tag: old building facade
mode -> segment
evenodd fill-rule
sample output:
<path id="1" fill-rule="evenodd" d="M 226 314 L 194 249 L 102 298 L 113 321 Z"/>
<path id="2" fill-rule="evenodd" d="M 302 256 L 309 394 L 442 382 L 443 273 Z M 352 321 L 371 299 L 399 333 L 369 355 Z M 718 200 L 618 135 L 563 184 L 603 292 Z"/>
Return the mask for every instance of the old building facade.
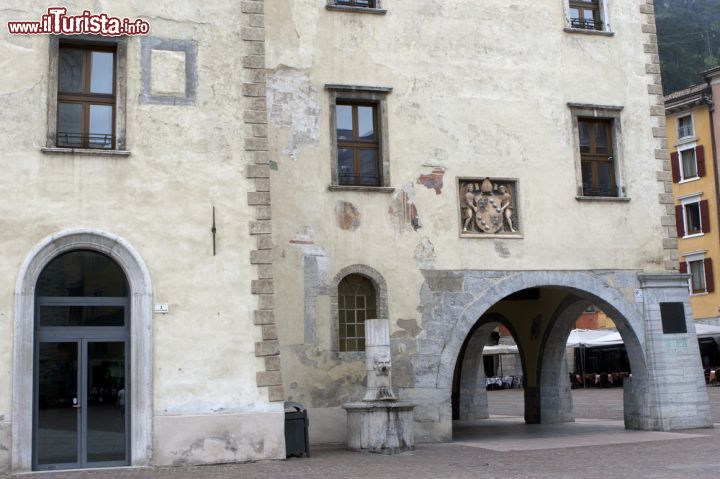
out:
<path id="1" fill-rule="evenodd" d="M 415 402 L 415 434 L 420 442 L 451 439 L 453 404 L 464 419 L 488 414 L 479 358 L 489 333 L 500 324 L 511 331 L 522 355 L 527 422 L 544 423 L 573 420 L 564 343 L 580 312 L 595 303 L 613 319 L 627 345 L 634 378 L 625 385 L 627 427 L 664 430 L 711 425 L 702 375 L 683 368 L 699 362 L 685 275 L 679 274 L 671 175 L 651 0 L 578 2 L 566 0 L 536 2 L 474 1 L 325 0 L 206 2 L 201 10 L 191 2 L 93 2 L 67 1 L 70 14 L 98 8 L 113 16 L 147 21 L 147 35 L 4 35 L 0 42 L 3 167 L 0 284 L 0 455 L 0 470 L 229 462 L 284 458 L 282 400 L 300 401 L 309 407 L 313 443 L 345 441 L 344 403 L 362 397 L 365 319 L 390 318 L 394 387 L 400 399 Z M 46 8 L 13 0 L 1 11 L 11 21 L 38 20 Z"/>
<path id="2" fill-rule="evenodd" d="M 277 308 L 285 394 L 310 407 L 312 441 L 344 441 L 344 403 L 362 396 L 362 318 L 374 315 L 391 318 L 395 388 L 401 399 L 416 402 L 415 431 L 418 440 L 448 440 L 452 434 L 453 403 L 459 418 L 487 416 L 480 354 L 489 334 L 499 323 L 511 330 L 523 356 L 527 421 L 536 422 L 565 421 L 572 417 L 564 355 L 565 339 L 580 313 L 592 302 L 611 316 L 627 344 L 634 379 L 626 387 L 626 422 L 629 427 L 667 429 L 708 424 L 706 398 L 700 368 L 681 386 L 686 404 L 671 401 L 673 371 L 698 362 L 698 351 L 685 334 L 663 334 L 659 303 L 681 303 L 688 332 L 693 330 L 685 277 L 678 274 L 677 242 L 652 2 L 591 2 L 589 14 L 578 13 L 577 2 L 482 2 L 381 1 L 362 6 L 306 1 L 266 5 L 266 48 L 269 142 L 272 164 L 275 288 L 284 295 Z"/>
<path id="3" fill-rule="evenodd" d="M 673 193 L 675 200 L 677 233 L 679 240 L 680 271 L 690 274 L 691 302 L 695 319 L 717 324 L 720 311 L 720 303 L 714 271 L 720 254 L 720 238 L 717 207 L 718 203 L 717 143 L 720 139 L 720 131 L 717 126 L 718 119 L 715 105 L 720 97 L 720 69 L 716 68 L 705 73 L 705 82 L 666 96 L 666 108 L 668 124 L 668 141 L 670 146 L 673 178 Z"/>
<path id="4" fill-rule="evenodd" d="M 2 196 L 0 324 L 0 470 L 94 467 L 101 465 L 192 464 L 284 458 L 283 407 L 269 268 L 261 260 L 270 250 L 266 140 L 262 123 L 264 99 L 250 96 L 263 89 L 262 39 L 245 30 L 262 24 L 263 2 L 208 2 L 200 10 L 190 2 L 105 2 L 65 1 L 69 16 L 89 12 L 148 22 L 149 35 L 105 36 L 79 35 L 11 35 L 4 31 L 0 45 L 2 69 Z M 38 21 L 48 7 L 37 2 L 9 1 L 1 6 L 3 20 Z"/>

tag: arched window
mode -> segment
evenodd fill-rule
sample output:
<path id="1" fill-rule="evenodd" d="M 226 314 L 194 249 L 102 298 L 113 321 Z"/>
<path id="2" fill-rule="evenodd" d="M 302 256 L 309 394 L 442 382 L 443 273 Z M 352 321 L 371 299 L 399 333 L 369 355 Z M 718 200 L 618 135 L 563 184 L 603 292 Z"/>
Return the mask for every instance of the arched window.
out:
<path id="1" fill-rule="evenodd" d="M 338 286 L 338 298 L 339 326 L 338 330 L 339 346 L 339 352 L 365 351 L 365 332 L 364 328 L 366 319 L 377 319 L 377 304 L 375 288 L 370 280 L 364 276 L 357 274 L 350 274 L 342 279 Z"/>

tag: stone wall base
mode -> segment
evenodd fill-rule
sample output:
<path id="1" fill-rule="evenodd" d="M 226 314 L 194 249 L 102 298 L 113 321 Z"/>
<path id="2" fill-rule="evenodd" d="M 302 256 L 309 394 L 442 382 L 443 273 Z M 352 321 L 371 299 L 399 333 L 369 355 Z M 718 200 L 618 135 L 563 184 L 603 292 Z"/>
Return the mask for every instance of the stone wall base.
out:
<path id="1" fill-rule="evenodd" d="M 8 472 L 11 467 L 11 453 L 10 455 L 12 441 L 11 432 L 11 424 L 8 422 L 0 422 L 0 473 Z"/>
<path id="2" fill-rule="evenodd" d="M 204 416 L 156 416 L 154 420 L 153 449 L 153 464 L 160 466 L 175 466 L 245 462 L 269 459 L 285 459 L 284 412 L 251 412 L 253 413 Z"/>

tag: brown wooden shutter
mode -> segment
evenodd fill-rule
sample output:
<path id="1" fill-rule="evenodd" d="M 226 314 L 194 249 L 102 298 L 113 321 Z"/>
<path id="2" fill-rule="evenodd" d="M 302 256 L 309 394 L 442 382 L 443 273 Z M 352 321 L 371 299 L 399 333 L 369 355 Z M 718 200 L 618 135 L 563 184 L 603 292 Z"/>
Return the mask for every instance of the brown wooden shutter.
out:
<path id="1" fill-rule="evenodd" d="M 704 261 L 705 278 L 706 284 L 706 291 L 711 294 L 714 290 L 714 277 L 712 265 L 712 262 L 710 258 L 705 258 Z"/>
<path id="2" fill-rule="evenodd" d="M 679 263 L 679 267 L 680 273 L 685 274 L 687 273 L 687 264 L 684 260 Z"/>
<path id="3" fill-rule="evenodd" d="M 680 204 L 675 207 L 677 236 L 680 238 L 684 237 L 685 235 L 684 227 L 683 208 Z"/>
<path id="4" fill-rule="evenodd" d="M 671 160 L 672 178 L 674 183 L 678 183 L 680 180 L 679 157 L 678 152 L 673 152 L 671 155 Z"/>
<path id="5" fill-rule="evenodd" d="M 704 147 L 701 145 L 696 147 L 695 152 L 696 155 L 697 173 L 700 178 L 706 175 L 706 171 L 704 151 Z"/>
<path id="6" fill-rule="evenodd" d="M 702 227 L 702 233 L 709 233 L 710 231 L 709 208 L 709 204 L 708 200 L 702 200 L 700 203 L 700 212 Z"/>

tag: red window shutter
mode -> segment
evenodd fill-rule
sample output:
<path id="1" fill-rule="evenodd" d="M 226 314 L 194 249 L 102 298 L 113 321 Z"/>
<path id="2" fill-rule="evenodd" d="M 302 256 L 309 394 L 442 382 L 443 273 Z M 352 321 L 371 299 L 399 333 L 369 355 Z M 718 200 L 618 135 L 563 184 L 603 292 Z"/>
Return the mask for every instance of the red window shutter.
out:
<path id="1" fill-rule="evenodd" d="M 680 180 L 680 173 L 679 156 L 677 152 L 673 152 L 671 155 L 671 165 L 673 182 L 677 184 Z"/>
<path id="2" fill-rule="evenodd" d="M 676 219 L 677 236 L 680 238 L 684 237 L 685 235 L 684 227 L 683 208 L 681 205 L 677 205 L 675 209 Z"/>
<path id="3" fill-rule="evenodd" d="M 705 160 L 704 151 L 704 147 L 701 145 L 696 147 L 695 152 L 696 156 L 697 172 L 698 176 L 701 177 L 705 176 L 706 172 Z"/>
<path id="4" fill-rule="evenodd" d="M 713 273 L 712 262 L 710 258 L 704 258 L 704 265 L 706 285 L 706 291 L 711 294 L 714 290 L 714 275 Z"/>
<path id="5" fill-rule="evenodd" d="M 687 263 L 683 261 L 679 263 L 679 267 L 680 273 L 685 274 L 687 274 Z"/>
<path id="6" fill-rule="evenodd" d="M 708 200 L 702 200 L 700 203 L 700 212 L 702 227 L 702 233 L 710 233 L 709 204 Z"/>

